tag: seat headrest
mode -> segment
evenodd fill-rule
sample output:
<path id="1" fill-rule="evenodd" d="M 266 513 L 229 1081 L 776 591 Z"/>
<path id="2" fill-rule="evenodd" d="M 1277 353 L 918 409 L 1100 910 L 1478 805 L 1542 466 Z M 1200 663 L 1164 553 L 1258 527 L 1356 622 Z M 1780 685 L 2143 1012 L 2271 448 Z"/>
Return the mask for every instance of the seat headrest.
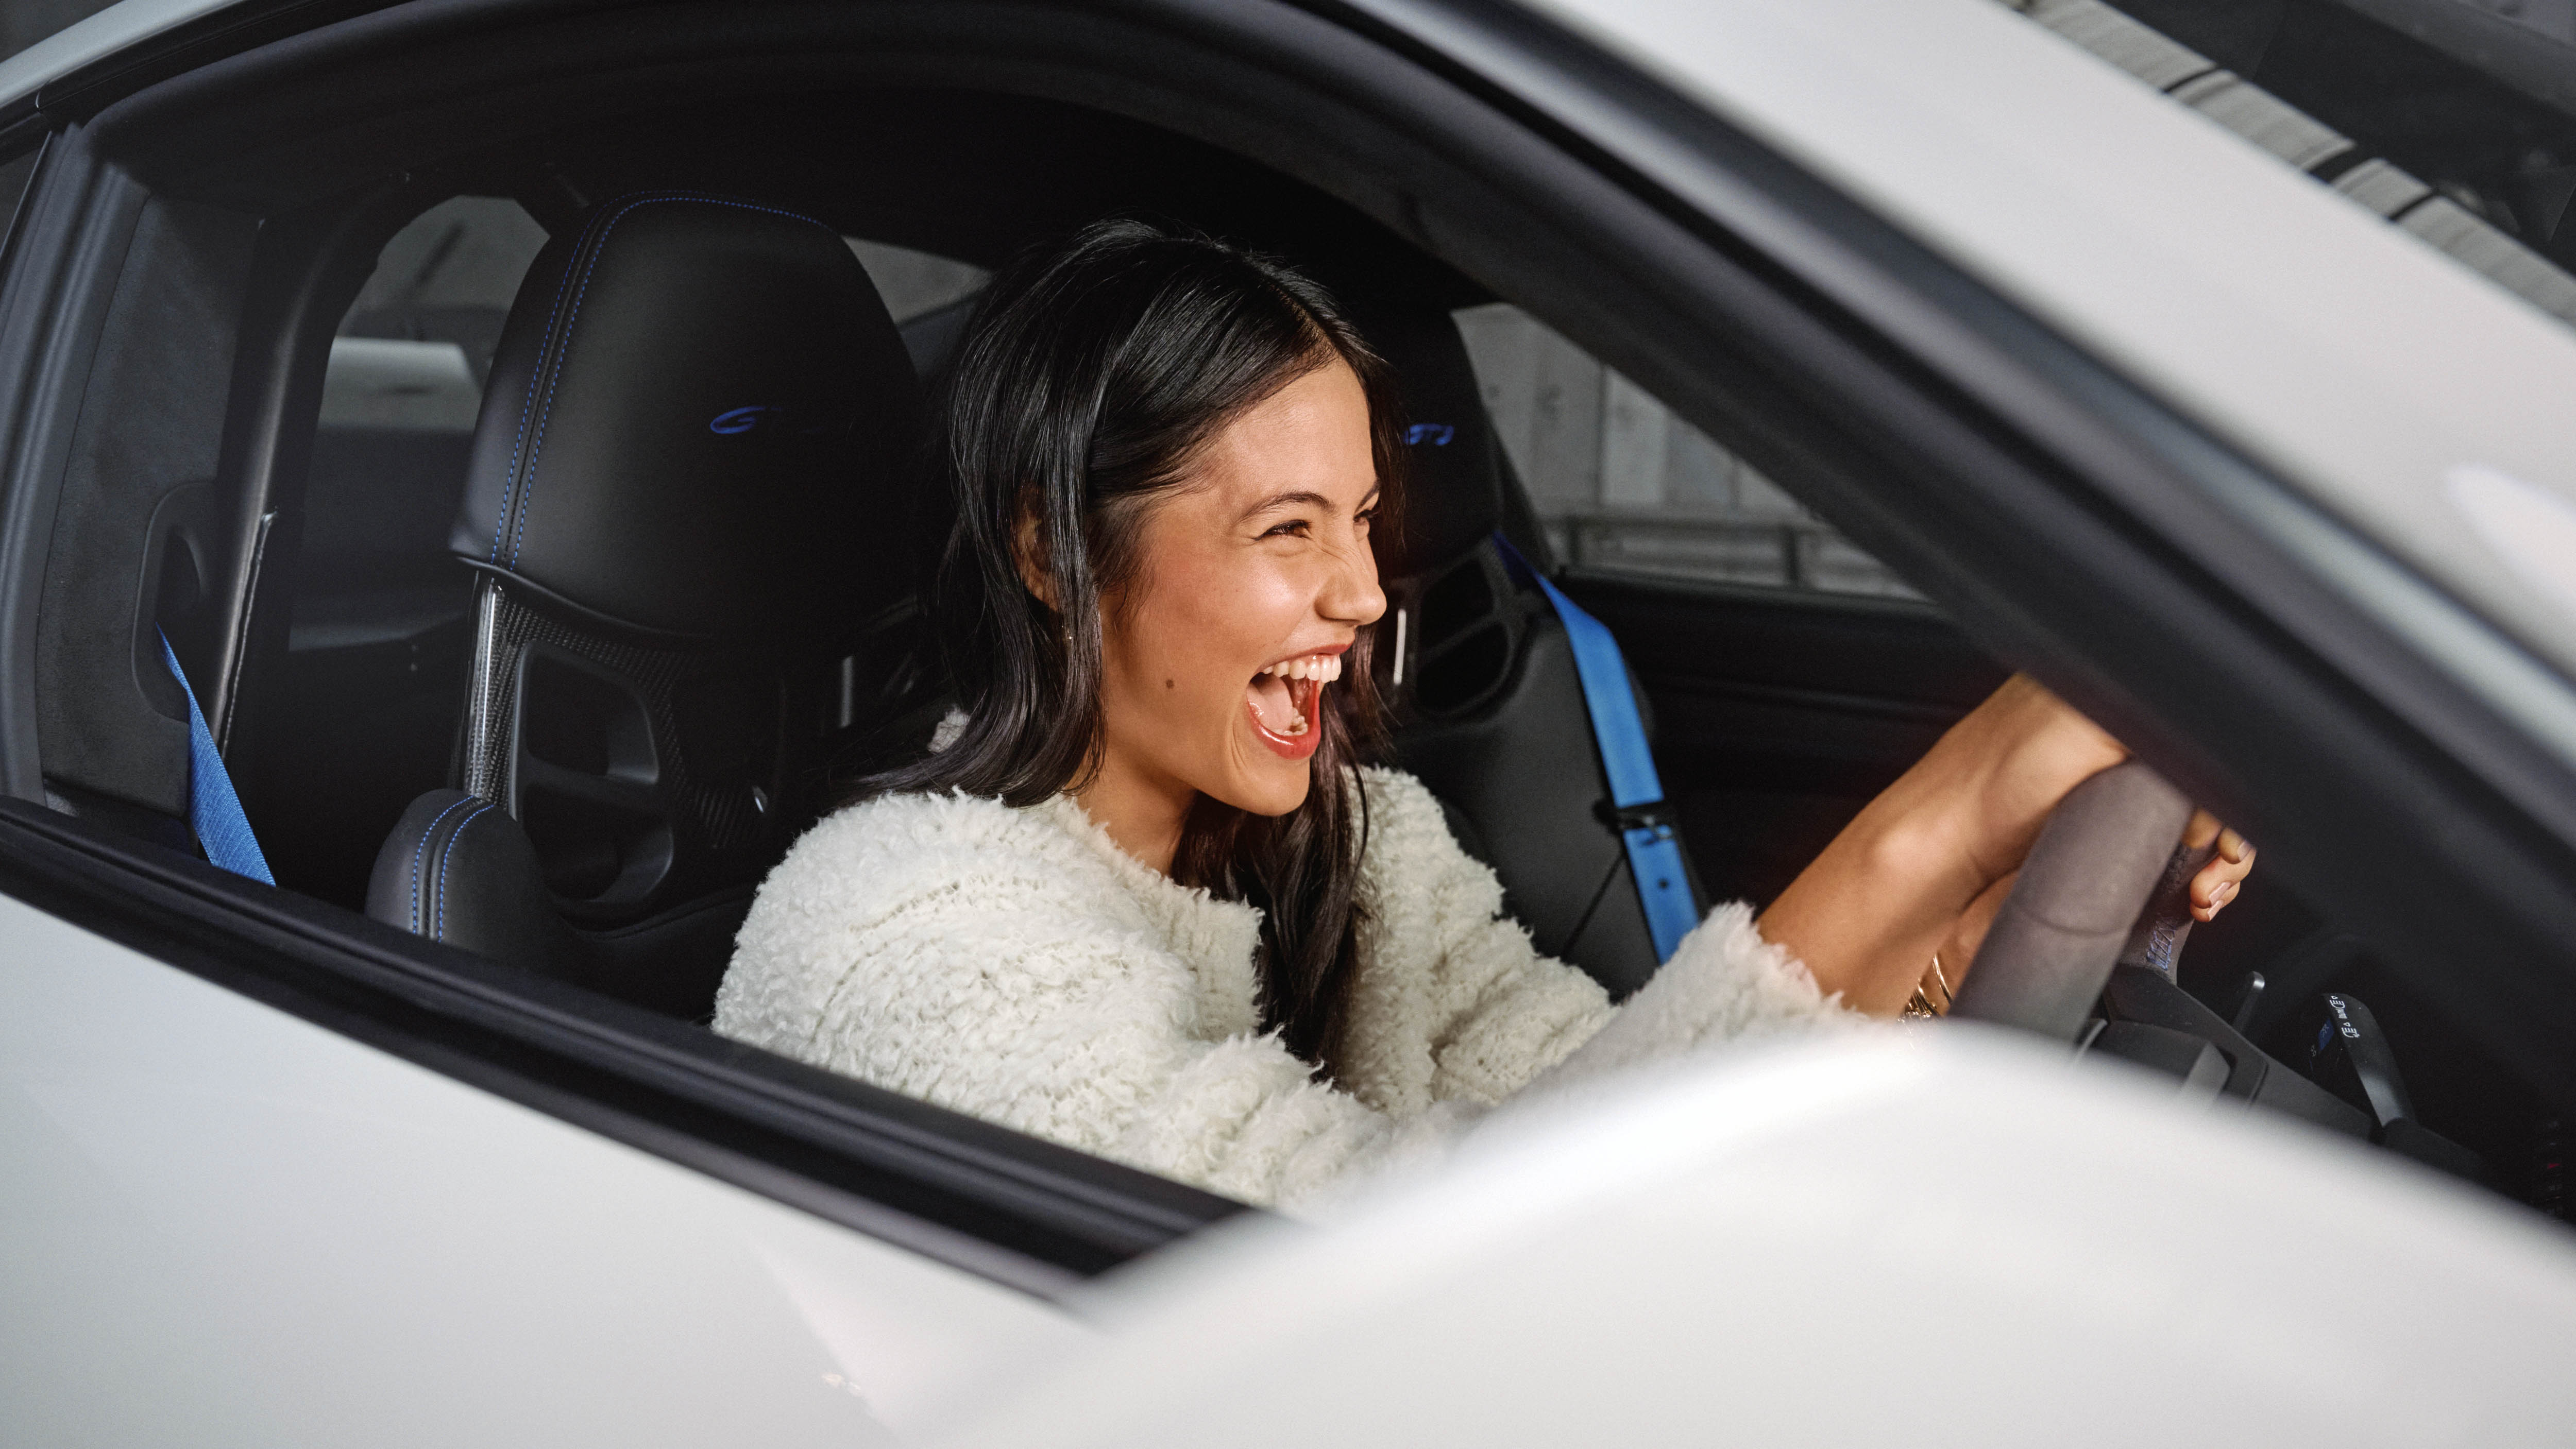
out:
<path id="1" fill-rule="evenodd" d="M 909 579 L 910 501 L 901 486 L 918 416 L 917 386 L 908 356 L 874 286 L 835 228 L 778 208 L 701 194 L 649 193 L 602 203 L 543 249 L 522 285 L 496 353 L 476 431 L 464 504 L 450 545 L 460 557 L 582 617 L 653 635 L 700 639 L 832 629 L 903 593 Z"/>
<path id="2" fill-rule="evenodd" d="M 1472 365 L 1454 321 L 1445 310 L 1422 310 L 1368 312 L 1359 319 L 1367 339 L 1395 370 L 1406 411 L 1410 472 L 1395 544 L 1381 558 L 1382 572 L 1393 578 L 1410 577 L 1451 562 L 1492 534 L 1504 521 L 1503 472 L 1498 447 Z"/>

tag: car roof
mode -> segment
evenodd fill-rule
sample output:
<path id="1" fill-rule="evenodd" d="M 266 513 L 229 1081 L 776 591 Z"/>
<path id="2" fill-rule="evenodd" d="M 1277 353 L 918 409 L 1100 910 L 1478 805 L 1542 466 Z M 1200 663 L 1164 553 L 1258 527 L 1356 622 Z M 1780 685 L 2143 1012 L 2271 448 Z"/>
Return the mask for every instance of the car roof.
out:
<path id="1" fill-rule="evenodd" d="M 1993 0 L 1819 0 L 1801 5 L 1671 3 L 1667 0 L 1539 0 L 1555 18 L 1823 177 L 2246 452 L 2570 676 L 2576 669 L 2576 566 L 2538 546 L 2552 519 L 2576 528 L 2576 432 L 2565 425 L 2576 390 L 2576 331 L 2103 60 Z M 2508 480 L 2502 520 L 2490 475 Z M 1778 247 L 1793 266 L 1816 251 Z M 1641 162 L 1636 137 L 1614 149 Z"/>

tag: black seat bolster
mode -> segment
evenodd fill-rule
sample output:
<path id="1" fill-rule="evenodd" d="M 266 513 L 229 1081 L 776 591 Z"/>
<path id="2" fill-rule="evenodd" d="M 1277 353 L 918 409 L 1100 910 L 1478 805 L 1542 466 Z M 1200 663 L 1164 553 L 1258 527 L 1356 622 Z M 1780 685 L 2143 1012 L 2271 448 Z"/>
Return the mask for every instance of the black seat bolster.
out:
<path id="1" fill-rule="evenodd" d="M 370 880 L 366 909 L 373 918 L 450 945 L 562 979 L 579 980 L 586 975 L 585 952 L 549 897 L 535 852 L 519 824 L 495 803 L 459 790 L 441 788 L 422 795 L 408 807 L 380 850 Z"/>
<path id="2" fill-rule="evenodd" d="M 746 884 L 690 901 L 645 920 L 608 930 L 576 933 L 587 960 L 583 982 L 602 992 L 668 1016 L 702 1022 L 712 1018 L 716 992 L 732 956 L 735 939 L 754 899 L 756 887 Z"/>
<path id="3" fill-rule="evenodd" d="M 456 789 L 424 793 L 408 808 L 380 851 L 370 881 L 367 913 L 375 919 L 486 957 L 588 987 L 667 1015 L 702 1021 L 711 1016 L 714 998 L 756 889 L 748 884 L 713 892 L 643 920 L 596 932 L 577 929 L 565 921 L 545 884 L 537 855 L 519 824 L 491 802 Z"/>

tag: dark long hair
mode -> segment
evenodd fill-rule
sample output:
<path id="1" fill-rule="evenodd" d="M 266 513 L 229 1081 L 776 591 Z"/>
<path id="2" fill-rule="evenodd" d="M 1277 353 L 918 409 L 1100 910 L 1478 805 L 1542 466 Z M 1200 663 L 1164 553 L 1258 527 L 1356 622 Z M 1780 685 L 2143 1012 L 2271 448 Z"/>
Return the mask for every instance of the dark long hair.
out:
<path id="1" fill-rule="evenodd" d="M 1383 519 L 1395 516 L 1402 458 L 1390 371 L 1323 288 L 1277 261 L 1211 239 L 1126 220 L 1098 223 L 1019 260 L 998 277 L 969 328 L 943 387 L 928 459 L 934 502 L 952 511 L 934 590 L 934 622 L 967 722 L 950 748 L 860 783 L 860 793 L 961 790 L 1024 808 L 1088 783 L 1102 733 L 1100 608 L 1136 576 L 1138 526 L 1151 500 L 1179 483 L 1198 449 L 1232 420 L 1297 379 L 1338 360 L 1353 368 L 1369 400 Z M 1329 1068 L 1356 959 L 1357 880 L 1367 809 L 1354 767 L 1382 749 L 1383 719 L 1370 665 L 1373 631 L 1362 629 L 1323 714 L 1310 791 L 1299 809 L 1271 819 L 1202 796 L 1187 819 L 1171 872 L 1177 882 L 1260 907 L 1264 1018 L 1303 1059 Z M 1020 520 L 1031 517 L 1055 607 L 1031 594 L 1018 567 Z"/>

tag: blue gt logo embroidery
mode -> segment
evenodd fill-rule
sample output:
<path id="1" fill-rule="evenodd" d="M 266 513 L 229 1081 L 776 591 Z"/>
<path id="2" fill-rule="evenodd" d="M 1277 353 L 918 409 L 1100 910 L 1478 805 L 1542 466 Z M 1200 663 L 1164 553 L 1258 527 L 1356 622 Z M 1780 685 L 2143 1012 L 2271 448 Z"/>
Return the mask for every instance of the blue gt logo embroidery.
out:
<path id="1" fill-rule="evenodd" d="M 1426 443 L 1436 447 L 1448 445 L 1456 435 L 1454 425 L 1438 423 L 1416 423 L 1408 427 L 1405 437 L 1407 445 L 1420 445 Z"/>
<path id="2" fill-rule="evenodd" d="M 845 431 L 850 420 L 826 414 L 818 416 L 804 409 L 781 405 L 750 405 L 732 409 L 718 415 L 708 424 L 711 432 L 727 436 L 756 432 L 773 435 L 786 434 L 813 436 Z"/>

